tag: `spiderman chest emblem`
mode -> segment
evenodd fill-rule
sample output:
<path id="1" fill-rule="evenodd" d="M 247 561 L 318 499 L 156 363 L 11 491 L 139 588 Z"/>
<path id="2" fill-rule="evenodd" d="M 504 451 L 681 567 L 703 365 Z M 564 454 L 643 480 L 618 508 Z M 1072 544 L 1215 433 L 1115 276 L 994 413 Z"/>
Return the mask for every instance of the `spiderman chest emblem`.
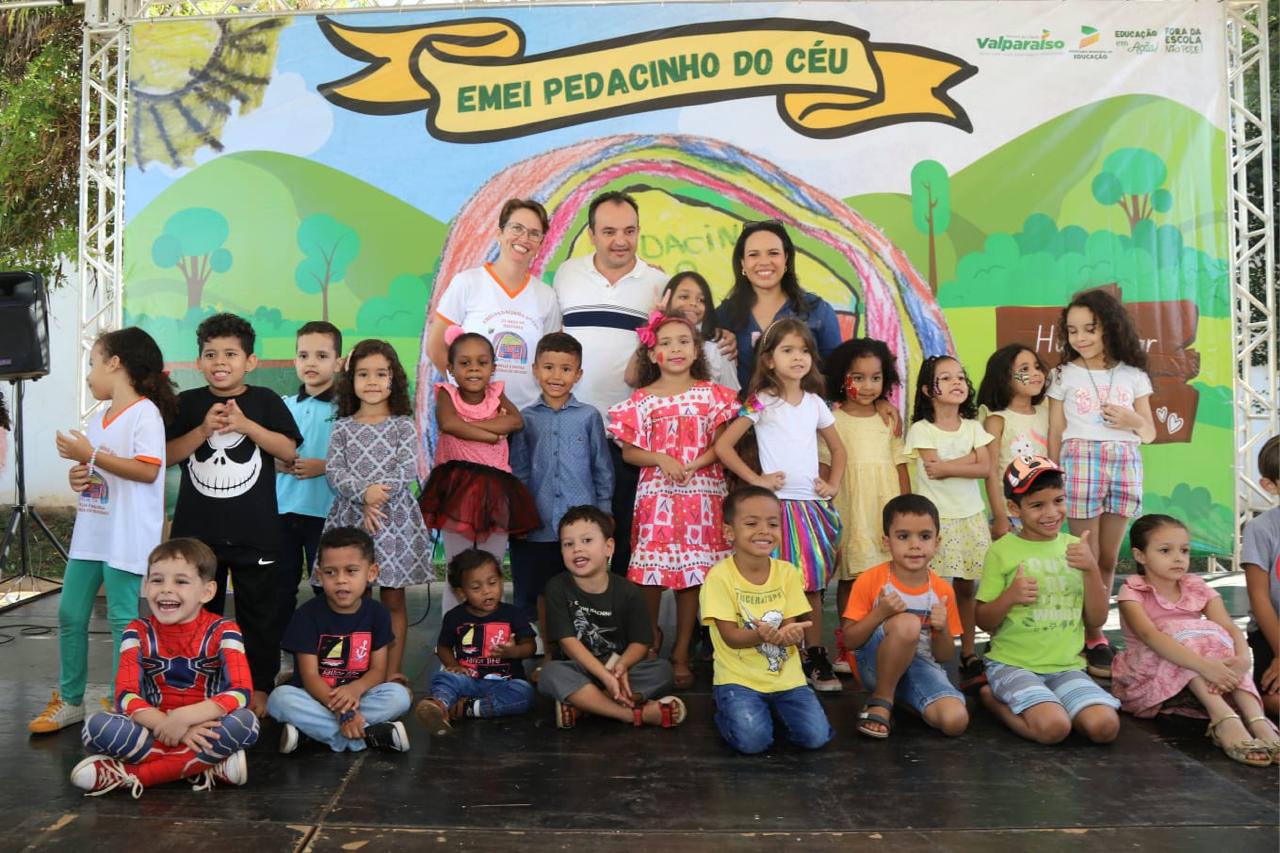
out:
<path id="1" fill-rule="evenodd" d="M 221 661 L 217 656 L 175 657 L 157 657 L 143 656 L 142 663 L 148 694 L 148 701 L 156 702 L 165 686 L 171 690 L 189 690 L 199 684 L 217 680 L 221 673 Z"/>

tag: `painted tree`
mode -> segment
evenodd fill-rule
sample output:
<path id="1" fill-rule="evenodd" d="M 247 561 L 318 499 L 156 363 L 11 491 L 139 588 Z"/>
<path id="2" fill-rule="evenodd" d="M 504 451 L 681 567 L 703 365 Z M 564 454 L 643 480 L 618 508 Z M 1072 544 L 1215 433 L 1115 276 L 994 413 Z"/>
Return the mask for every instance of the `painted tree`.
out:
<path id="1" fill-rule="evenodd" d="M 939 236 L 946 232 L 951 221 L 949 175 L 942 164 L 933 160 L 925 160 L 917 163 L 911 173 L 912 216 L 916 228 L 928 238 L 928 281 L 934 294 L 938 292 L 937 254 L 936 243 Z"/>
<path id="2" fill-rule="evenodd" d="M 1167 166 L 1157 154 L 1145 148 L 1122 148 L 1111 153 L 1104 161 L 1102 170 L 1093 180 L 1091 187 L 1094 198 L 1103 205 L 1118 204 L 1126 215 L 1131 230 L 1140 222 L 1151 218 L 1154 212 L 1166 212 L 1172 207 L 1172 194 L 1162 187 L 1167 177 Z"/>
<path id="3" fill-rule="evenodd" d="M 166 221 L 161 234 L 152 244 L 152 259 L 159 268 L 176 268 L 183 274 L 187 287 L 188 309 L 200 307 L 204 288 L 212 273 L 223 273 L 231 268 L 233 254 L 223 246 L 229 235 L 229 224 L 223 215 L 210 208 L 194 207 L 178 211 Z"/>
<path id="4" fill-rule="evenodd" d="M 295 269 L 295 283 L 305 293 L 322 295 L 322 319 L 329 320 L 329 289 L 331 285 L 344 279 L 350 265 L 359 253 L 360 247 L 359 235 L 353 228 L 326 214 L 312 214 L 300 223 L 297 233 L 297 241 L 305 256 Z"/>

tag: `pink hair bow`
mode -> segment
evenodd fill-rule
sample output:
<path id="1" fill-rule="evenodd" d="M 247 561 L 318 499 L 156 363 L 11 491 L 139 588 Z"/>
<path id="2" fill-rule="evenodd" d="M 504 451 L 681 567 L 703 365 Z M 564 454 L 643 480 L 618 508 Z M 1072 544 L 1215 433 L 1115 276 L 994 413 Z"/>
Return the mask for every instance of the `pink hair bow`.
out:
<path id="1" fill-rule="evenodd" d="M 464 333 L 463 327 L 459 324 L 452 324 L 444 331 L 444 341 L 447 346 L 452 345 L 453 342 Z"/>
<path id="2" fill-rule="evenodd" d="M 657 342 L 656 332 L 660 326 L 672 318 L 660 310 L 653 310 L 645 324 L 637 328 L 636 333 L 639 340 L 646 348 L 653 348 Z"/>

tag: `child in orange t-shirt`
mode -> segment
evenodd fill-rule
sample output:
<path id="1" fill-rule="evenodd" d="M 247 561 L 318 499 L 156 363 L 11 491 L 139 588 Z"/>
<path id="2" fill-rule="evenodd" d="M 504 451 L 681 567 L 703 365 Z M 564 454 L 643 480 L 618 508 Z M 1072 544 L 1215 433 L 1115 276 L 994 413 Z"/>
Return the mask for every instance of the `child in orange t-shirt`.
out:
<path id="1" fill-rule="evenodd" d="M 882 512 L 882 527 L 890 561 L 861 573 L 855 582 L 842 617 L 845 647 L 853 649 L 861 678 L 872 694 L 858 717 L 858 732 L 873 738 L 886 739 L 893 729 L 892 712 L 896 698 L 920 714 L 927 724 L 951 737 L 963 733 L 969 721 L 963 695 L 951 684 L 940 663 L 955 656 L 954 638 L 961 633 L 961 625 L 951 586 L 928 568 L 938 546 L 939 515 L 934 503 L 921 495 L 905 494 L 887 501 Z"/>

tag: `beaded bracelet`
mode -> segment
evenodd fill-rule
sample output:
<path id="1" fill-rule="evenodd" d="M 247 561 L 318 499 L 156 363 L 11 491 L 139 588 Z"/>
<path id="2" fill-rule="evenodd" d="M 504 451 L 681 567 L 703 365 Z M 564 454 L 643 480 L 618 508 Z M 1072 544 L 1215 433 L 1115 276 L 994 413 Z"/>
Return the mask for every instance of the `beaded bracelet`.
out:
<path id="1" fill-rule="evenodd" d="M 93 475 L 97 455 L 99 448 L 95 447 L 92 450 L 91 455 L 87 463 L 88 474 Z"/>

